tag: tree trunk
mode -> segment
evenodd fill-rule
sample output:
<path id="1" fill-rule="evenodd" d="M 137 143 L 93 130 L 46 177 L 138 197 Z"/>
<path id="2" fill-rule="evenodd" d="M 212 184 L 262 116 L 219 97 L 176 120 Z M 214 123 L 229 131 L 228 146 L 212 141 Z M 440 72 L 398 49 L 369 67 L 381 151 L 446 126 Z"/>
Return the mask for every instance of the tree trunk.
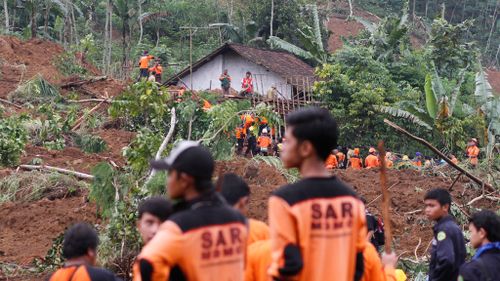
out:
<path id="1" fill-rule="evenodd" d="M 429 2 L 430 1 L 426 0 L 425 7 L 425 15 L 426 19 L 428 15 L 428 8 Z"/>
<path id="2" fill-rule="evenodd" d="M 270 36 L 273 36 L 273 28 L 274 12 L 274 0 L 271 0 L 271 10 L 270 27 Z"/>
<path id="3" fill-rule="evenodd" d="M 140 45 L 142 41 L 143 35 L 143 30 L 142 15 L 142 0 L 138 0 L 139 16 L 139 21 L 140 35 L 138 43 L 138 45 Z"/>
<path id="4" fill-rule="evenodd" d="M 349 6 L 350 11 L 349 18 L 352 18 L 353 16 L 353 1 L 355 0 L 348 0 Z"/>
<path id="5" fill-rule="evenodd" d="M 487 42 L 484 52 L 487 53 L 491 42 L 491 38 L 494 30 L 494 28 L 496 25 L 496 24 L 498 13 L 497 14 L 498 8 L 498 2 L 495 8 L 493 16 L 493 19 L 490 31 Z"/>
<path id="6" fill-rule="evenodd" d="M 75 44 L 77 45 L 79 44 L 79 40 L 78 33 L 76 29 L 76 21 L 74 11 L 74 7 L 73 5 L 69 5 L 71 6 L 71 19 L 72 21 Z"/>
<path id="7" fill-rule="evenodd" d="M 160 38 L 160 25 L 158 24 L 156 28 L 156 43 L 155 47 L 158 47 L 159 46 Z"/>
<path id="8" fill-rule="evenodd" d="M 44 32 L 47 36 L 48 32 L 48 28 L 49 16 L 51 8 L 51 3 L 50 1 L 46 3 L 46 8 L 44 18 Z"/>
<path id="9" fill-rule="evenodd" d="M 7 0 L 4 0 L 4 8 L 5 24 L 5 28 L 8 33 L 9 30 L 9 16 L 8 9 Z"/>
<path id="10" fill-rule="evenodd" d="M 37 33 L 36 30 L 37 29 L 36 22 L 36 5 L 35 0 L 32 0 L 31 3 L 32 3 L 31 8 L 31 16 L 30 20 L 31 28 L 31 38 L 36 38 Z"/>
<path id="11" fill-rule="evenodd" d="M 102 64 L 103 72 L 104 74 L 108 74 L 107 63 L 108 37 L 109 39 L 109 13 L 108 11 L 109 1 L 108 1 L 106 9 L 105 23 L 104 32 L 104 47 L 102 59 Z"/>

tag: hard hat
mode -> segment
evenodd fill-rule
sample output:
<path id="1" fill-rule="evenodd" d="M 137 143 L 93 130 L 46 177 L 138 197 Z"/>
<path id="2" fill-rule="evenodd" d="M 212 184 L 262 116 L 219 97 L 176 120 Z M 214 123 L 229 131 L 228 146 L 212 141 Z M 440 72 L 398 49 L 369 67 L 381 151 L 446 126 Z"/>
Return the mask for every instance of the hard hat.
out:
<path id="1" fill-rule="evenodd" d="M 478 141 L 476 138 L 475 138 L 471 138 L 471 141 L 475 142 L 477 145 Z"/>
<path id="2" fill-rule="evenodd" d="M 376 150 L 374 149 L 376 148 L 370 147 L 369 152 L 370 153 L 375 153 Z"/>
<path id="3" fill-rule="evenodd" d="M 419 152 L 416 152 L 416 156 L 419 157 L 417 156 L 421 156 L 423 155 Z"/>
<path id="4" fill-rule="evenodd" d="M 267 129 L 263 129 L 262 132 L 262 133 L 267 134 L 268 133 Z"/>
<path id="5" fill-rule="evenodd" d="M 408 155 L 403 155 L 402 160 L 404 161 L 408 161 L 409 159 Z"/>

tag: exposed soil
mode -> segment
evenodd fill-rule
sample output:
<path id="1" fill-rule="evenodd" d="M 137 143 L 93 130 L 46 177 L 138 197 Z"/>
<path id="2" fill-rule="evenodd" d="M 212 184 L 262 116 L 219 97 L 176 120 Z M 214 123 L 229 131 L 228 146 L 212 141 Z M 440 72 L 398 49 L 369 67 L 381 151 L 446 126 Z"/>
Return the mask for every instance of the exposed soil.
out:
<path id="1" fill-rule="evenodd" d="M 493 91 L 496 95 L 500 96 L 500 71 L 499 71 L 492 69 L 488 69 L 486 72 L 488 76 L 488 80 L 492 87 Z"/>
<path id="2" fill-rule="evenodd" d="M 84 197 L 74 197 L 70 198 L 51 200 L 45 199 L 35 202 L 19 203 L 6 203 L 0 206 L 0 262 L 14 263 L 22 266 L 31 264 L 34 258 L 43 258 L 52 245 L 52 241 L 62 233 L 69 226 L 74 223 L 82 221 L 92 223 L 97 223 L 95 207 L 91 203 L 86 203 Z"/>

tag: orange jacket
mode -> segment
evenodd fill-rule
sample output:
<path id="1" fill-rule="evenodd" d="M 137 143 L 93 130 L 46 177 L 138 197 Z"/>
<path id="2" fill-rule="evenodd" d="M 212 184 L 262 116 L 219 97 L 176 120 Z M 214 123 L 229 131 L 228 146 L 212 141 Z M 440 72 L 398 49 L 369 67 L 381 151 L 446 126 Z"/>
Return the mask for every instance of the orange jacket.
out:
<path id="1" fill-rule="evenodd" d="M 248 220 L 249 224 L 248 242 L 248 246 L 249 245 L 261 240 L 268 240 L 270 237 L 270 230 L 268 225 L 261 221 L 249 218 L 251 219 Z"/>
<path id="2" fill-rule="evenodd" d="M 471 164 L 473 165 L 477 165 L 478 163 L 478 156 L 480 152 L 479 148 L 478 147 L 474 145 L 475 146 L 469 146 L 466 151 L 466 153 L 469 159 Z"/>
<path id="3" fill-rule="evenodd" d="M 365 159 L 365 167 L 369 169 L 372 168 L 377 167 L 379 166 L 379 162 L 378 157 L 372 154 L 369 154 Z"/>
<path id="4" fill-rule="evenodd" d="M 396 281 L 395 269 L 390 266 L 383 267 L 381 260 L 377 251 L 375 247 L 371 243 L 367 243 L 365 250 L 363 251 L 364 267 L 364 272 L 363 276 L 361 280 L 364 281 Z"/>
<path id="5" fill-rule="evenodd" d="M 151 72 L 155 71 L 154 72 L 158 75 L 161 75 L 162 73 L 162 69 L 163 69 L 161 65 L 156 65 L 152 67 L 148 70 Z"/>
<path id="6" fill-rule="evenodd" d="M 149 68 L 149 64 L 150 60 L 154 59 L 154 56 L 150 55 L 141 56 L 141 57 L 139 61 L 139 65 L 140 69 L 147 69 Z"/>
<path id="7" fill-rule="evenodd" d="M 207 100 L 203 99 L 203 110 L 206 111 L 210 109 L 211 107 L 210 101 L 209 103 Z"/>
<path id="8" fill-rule="evenodd" d="M 336 156 L 332 154 L 330 154 L 326 160 L 325 163 L 326 168 L 329 169 L 334 169 L 338 167 L 338 164 Z"/>
<path id="9" fill-rule="evenodd" d="M 349 160 L 350 164 L 350 168 L 351 167 L 354 169 L 358 170 L 362 169 L 362 162 L 359 156 L 353 155 Z"/>
<path id="10" fill-rule="evenodd" d="M 267 273 L 268 269 L 272 262 L 271 255 L 272 254 L 271 247 L 271 242 L 268 238 L 268 240 L 264 240 L 258 241 L 249 246 L 247 250 L 247 260 L 245 274 L 245 281 L 272 281 L 271 276 Z"/>
<path id="11" fill-rule="evenodd" d="M 385 162 L 387 168 L 392 168 L 393 166 L 394 165 L 392 160 L 386 159 Z"/>
<path id="12" fill-rule="evenodd" d="M 260 136 L 259 137 L 257 141 L 257 142 L 259 145 L 259 147 L 263 148 L 267 148 L 271 144 L 271 140 L 269 136 L 262 136 L 264 135 Z"/>
<path id="13" fill-rule="evenodd" d="M 284 186 L 274 192 L 269 201 L 269 219 L 271 234 L 272 262 L 268 273 L 278 279 L 283 279 L 282 273 L 286 271 L 288 279 L 302 281 L 326 281 L 353 280 L 356 272 L 361 270 L 362 264 L 356 264 L 357 257 L 361 257 L 367 241 L 366 217 L 363 203 L 357 197 L 356 193 L 336 177 L 328 178 L 306 178 L 292 184 Z M 300 269 L 296 264 L 303 264 Z"/>
<path id="14" fill-rule="evenodd" d="M 345 154 L 341 152 L 338 152 L 336 155 L 338 159 L 339 164 L 340 163 L 343 163 L 345 159 Z"/>
<path id="15" fill-rule="evenodd" d="M 237 139 L 240 139 L 245 137 L 245 133 L 243 128 L 239 127 L 238 126 L 235 130 L 235 135 Z"/>

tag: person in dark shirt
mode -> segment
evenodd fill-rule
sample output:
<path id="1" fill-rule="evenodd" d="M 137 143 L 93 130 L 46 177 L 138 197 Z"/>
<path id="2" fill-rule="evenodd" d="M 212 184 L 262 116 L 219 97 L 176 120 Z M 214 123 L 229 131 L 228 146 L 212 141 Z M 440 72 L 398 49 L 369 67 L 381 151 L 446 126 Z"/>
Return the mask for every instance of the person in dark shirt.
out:
<path id="1" fill-rule="evenodd" d="M 121 280 L 112 273 L 104 269 L 94 267 L 97 257 L 98 236 L 95 230 L 89 225 L 85 223 L 77 223 L 67 230 L 64 236 L 63 247 L 63 256 L 66 260 L 63 267 L 55 272 L 49 279 L 49 281 L 68 281 L 72 280 L 85 281 L 116 281 Z"/>
<path id="2" fill-rule="evenodd" d="M 464 238 L 461 230 L 454 220 L 449 214 L 451 203 L 451 194 L 445 189 L 431 189 L 425 196 L 424 200 L 426 217 L 436 223 L 433 228 L 434 238 L 432 241 L 431 256 L 429 268 L 429 281 L 444 281 L 457 280 L 459 269 L 461 265 L 465 262 L 466 251 Z"/>
<path id="3" fill-rule="evenodd" d="M 461 281 L 491 281 L 500 279 L 500 217 L 490 210 L 483 210 L 472 215 L 469 225 L 470 237 L 471 245 L 476 249 L 476 253 L 470 262 L 463 265 L 460 269 L 458 280 Z"/>

